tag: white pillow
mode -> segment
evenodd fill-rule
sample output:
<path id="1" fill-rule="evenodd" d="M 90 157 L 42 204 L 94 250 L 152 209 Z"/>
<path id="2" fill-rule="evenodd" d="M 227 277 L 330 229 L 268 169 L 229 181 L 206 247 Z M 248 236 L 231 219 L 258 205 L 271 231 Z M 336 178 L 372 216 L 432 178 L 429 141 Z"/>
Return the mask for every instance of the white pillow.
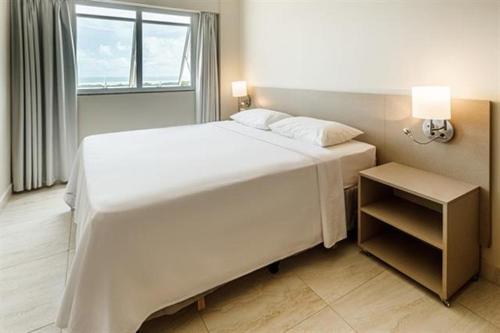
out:
<path id="1" fill-rule="evenodd" d="M 337 122 L 323 120 L 307 117 L 292 117 L 273 123 L 270 127 L 273 132 L 284 136 L 324 147 L 339 144 L 350 140 L 364 133 L 359 130 Z"/>
<path id="2" fill-rule="evenodd" d="M 232 115 L 230 118 L 239 123 L 247 126 L 256 128 L 264 130 L 269 130 L 269 125 L 276 122 L 292 116 L 281 112 L 265 109 L 256 108 L 258 109 L 253 109 L 242 111 Z"/>

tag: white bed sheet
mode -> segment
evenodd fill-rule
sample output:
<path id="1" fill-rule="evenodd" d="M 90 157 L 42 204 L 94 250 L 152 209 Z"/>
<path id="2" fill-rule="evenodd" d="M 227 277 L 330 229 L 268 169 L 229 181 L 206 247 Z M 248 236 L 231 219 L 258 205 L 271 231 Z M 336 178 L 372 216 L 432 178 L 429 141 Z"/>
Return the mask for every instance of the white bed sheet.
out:
<path id="1" fill-rule="evenodd" d="M 118 133 L 89 137 L 82 144 L 67 188 L 66 201 L 75 209 L 74 220 L 77 225 L 77 244 L 74 260 L 57 319 L 57 325 L 71 332 L 135 332 L 146 317 L 153 312 L 191 297 L 273 262 L 323 242 L 328 248 L 346 236 L 346 231 L 341 160 L 343 155 L 338 151 L 316 147 L 229 121 L 200 125 Z"/>
<path id="2" fill-rule="evenodd" d="M 340 157 L 344 189 L 356 185 L 357 185 L 359 172 L 372 167 L 376 165 L 376 147 L 372 145 L 354 140 L 352 140 L 345 143 L 325 148 L 326 149 L 336 152 Z"/>

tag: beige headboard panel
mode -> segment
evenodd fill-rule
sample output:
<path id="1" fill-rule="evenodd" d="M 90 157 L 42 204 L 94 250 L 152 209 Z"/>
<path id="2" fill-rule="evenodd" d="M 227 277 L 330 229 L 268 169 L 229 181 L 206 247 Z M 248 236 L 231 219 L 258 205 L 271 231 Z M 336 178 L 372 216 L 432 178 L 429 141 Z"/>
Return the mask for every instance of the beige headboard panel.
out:
<path id="1" fill-rule="evenodd" d="M 410 127 L 418 138 L 421 122 L 411 116 L 411 97 L 407 96 L 303 90 L 262 87 L 253 87 L 251 91 L 254 105 L 273 109 L 295 115 L 308 116 L 337 121 L 356 127 L 366 133 L 358 139 L 377 146 L 377 159 L 379 164 L 391 161 L 399 162 L 411 166 L 438 173 L 481 186 L 481 243 L 485 246 L 489 246 L 491 241 L 490 203 L 490 101 L 464 100 L 454 99 L 452 103 L 452 122 L 455 129 L 455 138 L 447 144 L 437 143 L 422 145 L 414 143 L 401 132 L 404 127 Z"/>

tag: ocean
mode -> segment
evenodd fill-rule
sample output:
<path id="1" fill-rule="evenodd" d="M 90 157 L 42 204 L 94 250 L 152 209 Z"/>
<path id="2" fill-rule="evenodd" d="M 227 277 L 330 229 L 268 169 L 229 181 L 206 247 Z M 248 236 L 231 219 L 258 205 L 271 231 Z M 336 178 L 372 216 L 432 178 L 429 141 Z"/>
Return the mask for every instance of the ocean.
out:
<path id="1" fill-rule="evenodd" d="M 105 88 L 117 88 L 124 87 L 122 88 L 130 87 L 128 77 L 121 77 L 90 76 L 86 77 L 78 77 L 78 86 L 80 89 Z M 162 87 L 176 85 L 178 84 L 178 78 L 174 76 L 160 76 L 158 77 L 145 77 L 143 81 L 143 87 Z"/>

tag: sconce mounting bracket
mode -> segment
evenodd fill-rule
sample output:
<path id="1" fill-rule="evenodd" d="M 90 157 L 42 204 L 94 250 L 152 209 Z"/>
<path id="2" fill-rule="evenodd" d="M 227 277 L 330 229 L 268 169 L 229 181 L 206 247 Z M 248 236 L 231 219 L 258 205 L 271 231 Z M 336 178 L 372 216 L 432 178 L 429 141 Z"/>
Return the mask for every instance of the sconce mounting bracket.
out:
<path id="1" fill-rule="evenodd" d="M 434 141 L 443 142 L 448 142 L 453 138 L 454 134 L 454 128 L 449 120 L 424 120 L 422 124 L 422 129 L 425 136 L 430 139 Z"/>

